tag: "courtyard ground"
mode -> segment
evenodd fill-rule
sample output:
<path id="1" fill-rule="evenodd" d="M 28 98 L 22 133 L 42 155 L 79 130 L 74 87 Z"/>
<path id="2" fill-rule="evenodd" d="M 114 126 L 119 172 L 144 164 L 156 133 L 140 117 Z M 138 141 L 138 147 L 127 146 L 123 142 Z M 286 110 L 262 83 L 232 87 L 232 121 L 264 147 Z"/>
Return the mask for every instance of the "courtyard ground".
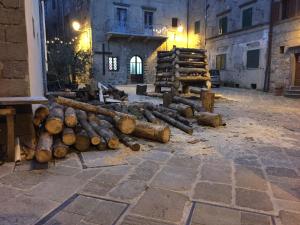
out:
<path id="1" fill-rule="evenodd" d="M 176 224 L 209 225 L 300 225 L 300 101 L 249 90 L 222 88 L 214 91 L 223 95 L 226 99 L 217 100 L 216 111 L 224 116 L 227 126 L 216 129 L 195 126 L 194 136 L 189 136 L 172 127 L 172 137 L 170 143 L 165 145 L 145 141 L 144 151 L 124 156 L 128 164 L 113 167 L 95 168 L 83 167 L 83 161 L 75 153 L 69 154 L 67 159 L 57 162 L 47 170 L 28 171 L 24 165 L 12 172 L 14 164 L 5 164 L 0 167 L 0 225 L 27 224 L 105 225 L 172 225 Z M 160 100 L 130 94 L 130 100 Z M 131 94 L 136 89 L 132 86 L 124 87 Z M 93 153 L 90 157 L 101 157 L 101 152 Z"/>

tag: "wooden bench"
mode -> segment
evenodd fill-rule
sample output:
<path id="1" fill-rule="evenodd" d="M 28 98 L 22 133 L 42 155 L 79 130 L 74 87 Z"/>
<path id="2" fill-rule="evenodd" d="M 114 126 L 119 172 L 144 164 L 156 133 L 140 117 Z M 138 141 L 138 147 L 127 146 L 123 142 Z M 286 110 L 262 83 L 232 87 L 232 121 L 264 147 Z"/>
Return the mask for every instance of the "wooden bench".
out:
<path id="1" fill-rule="evenodd" d="M 15 145 L 14 116 L 16 115 L 16 111 L 14 107 L 14 106 L 19 105 L 27 105 L 40 104 L 44 104 L 48 103 L 48 100 L 44 97 L 0 97 L 0 109 L 0 116 L 4 116 L 6 117 L 7 129 L 7 148 L 8 160 L 11 162 L 15 161 Z"/>

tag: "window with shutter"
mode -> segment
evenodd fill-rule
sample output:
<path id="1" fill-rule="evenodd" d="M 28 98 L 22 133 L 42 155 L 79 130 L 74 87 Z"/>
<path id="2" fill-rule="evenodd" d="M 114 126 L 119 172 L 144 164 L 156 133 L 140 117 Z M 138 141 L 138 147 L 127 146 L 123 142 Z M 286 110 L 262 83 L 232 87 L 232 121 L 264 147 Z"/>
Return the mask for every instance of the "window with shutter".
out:
<path id="1" fill-rule="evenodd" d="M 219 70 L 225 70 L 226 68 L 226 54 L 219 54 L 221 55 L 217 55 L 216 58 L 216 69 Z"/>
<path id="2" fill-rule="evenodd" d="M 274 2 L 272 5 L 272 20 L 274 23 L 279 21 L 280 19 L 280 4 L 282 3 L 278 2 Z"/>
<path id="3" fill-rule="evenodd" d="M 245 9 L 243 12 L 242 21 L 242 27 L 244 28 L 251 27 L 252 25 L 253 13 L 253 9 L 251 8 L 247 8 L 249 9 Z"/>
<path id="4" fill-rule="evenodd" d="M 200 24 L 201 26 L 200 20 L 195 22 L 195 27 L 194 32 L 195 34 L 199 34 L 200 32 Z"/>
<path id="5" fill-rule="evenodd" d="M 291 18 L 295 16 L 296 16 L 297 6 L 297 0 L 282 0 L 282 19 L 286 19 Z"/>
<path id="6" fill-rule="evenodd" d="M 223 34 L 227 33 L 228 23 L 228 18 L 226 17 L 222 17 L 224 18 L 220 18 L 219 21 L 219 34 Z"/>
<path id="7" fill-rule="evenodd" d="M 251 50 L 247 51 L 247 68 L 250 69 L 255 69 L 259 68 L 260 54 L 260 50 L 258 49 L 254 50 Z"/>

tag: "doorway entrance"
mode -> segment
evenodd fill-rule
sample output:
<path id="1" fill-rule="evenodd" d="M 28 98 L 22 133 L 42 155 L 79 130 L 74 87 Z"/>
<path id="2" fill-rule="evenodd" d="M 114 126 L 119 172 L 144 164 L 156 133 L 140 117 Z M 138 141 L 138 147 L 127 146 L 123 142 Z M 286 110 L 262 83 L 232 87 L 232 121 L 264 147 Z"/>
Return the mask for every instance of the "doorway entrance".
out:
<path id="1" fill-rule="evenodd" d="M 296 86 L 300 86 L 300 53 L 296 53 L 298 54 L 295 54 L 296 63 L 295 64 L 295 78 L 294 85 Z"/>
<path id="2" fill-rule="evenodd" d="M 137 56 L 133 56 L 130 60 L 130 70 L 131 82 L 134 83 L 142 83 L 144 82 L 143 69 L 143 62 L 141 58 L 142 57 Z"/>

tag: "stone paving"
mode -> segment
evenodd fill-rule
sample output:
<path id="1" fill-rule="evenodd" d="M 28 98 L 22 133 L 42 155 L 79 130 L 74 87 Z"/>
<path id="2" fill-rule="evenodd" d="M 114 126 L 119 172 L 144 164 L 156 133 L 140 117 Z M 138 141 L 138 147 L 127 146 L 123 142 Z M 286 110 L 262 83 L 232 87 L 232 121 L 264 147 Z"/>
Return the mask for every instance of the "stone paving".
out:
<path id="1" fill-rule="evenodd" d="M 32 171 L 24 169 L 26 165 L 13 171 L 14 164 L 5 164 L 0 167 L 0 225 L 29 225 L 33 224 L 62 225 L 218 225 L 300 225 L 300 101 L 288 99 L 254 91 L 223 88 L 216 90 L 228 99 L 216 101 L 216 111 L 222 113 L 227 124 L 226 127 L 217 129 L 202 127 L 195 127 L 195 133 L 192 137 L 172 128 L 172 138 L 170 143 L 166 145 L 147 142 L 143 151 L 128 156 L 126 165 L 84 169 L 77 154 L 72 153 L 64 160 L 51 164 L 49 169 Z M 136 96 L 130 95 L 135 100 L 139 100 Z"/>

